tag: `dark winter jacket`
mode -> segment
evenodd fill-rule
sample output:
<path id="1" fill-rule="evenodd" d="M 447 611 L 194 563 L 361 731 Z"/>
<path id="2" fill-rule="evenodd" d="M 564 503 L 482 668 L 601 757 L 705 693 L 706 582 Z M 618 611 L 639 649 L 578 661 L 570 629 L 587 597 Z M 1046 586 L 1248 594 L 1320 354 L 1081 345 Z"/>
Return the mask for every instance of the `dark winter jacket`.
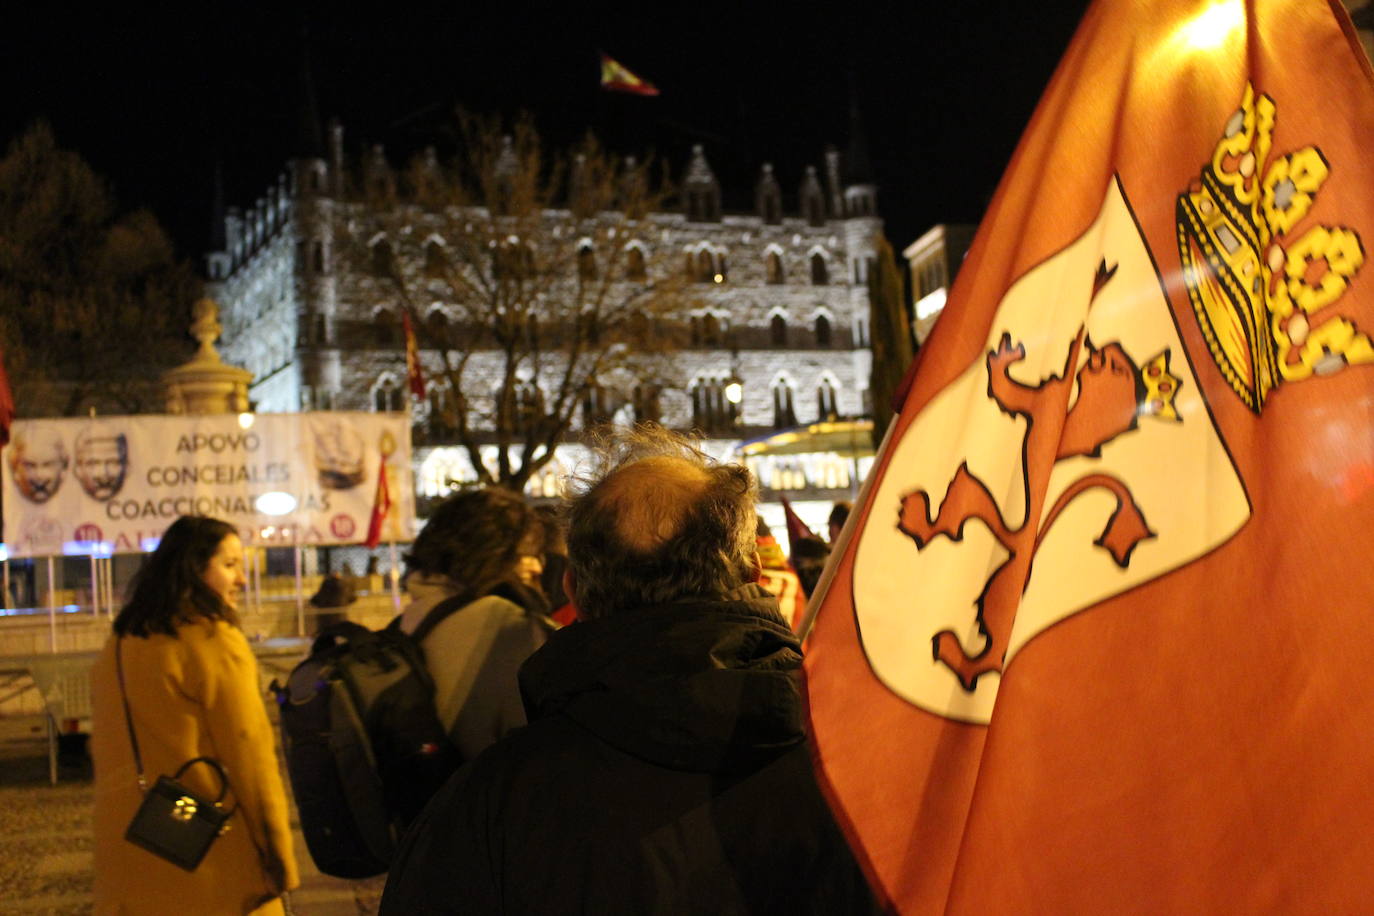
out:
<path id="1" fill-rule="evenodd" d="M 871 893 L 817 788 L 804 736 L 798 674 L 801 651 L 771 595 L 751 584 L 715 601 L 687 601 L 579 623 L 555 633 L 521 670 L 521 687 L 531 723 L 487 750 L 441 789 L 409 834 L 387 883 L 381 913 L 628 914 L 841 914 L 877 912 Z"/>

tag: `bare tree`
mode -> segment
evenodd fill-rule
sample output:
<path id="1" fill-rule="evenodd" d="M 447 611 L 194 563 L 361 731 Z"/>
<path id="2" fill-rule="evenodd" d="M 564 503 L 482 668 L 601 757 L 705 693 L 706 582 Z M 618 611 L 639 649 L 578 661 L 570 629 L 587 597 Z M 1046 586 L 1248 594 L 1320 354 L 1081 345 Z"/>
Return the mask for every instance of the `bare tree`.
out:
<path id="1" fill-rule="evenodd" d="M 519 489 L 553 457 L 554 447 L 575 431 L 608 421 L 617 410 L 628 410 L 635 420 L 657 419 L 659 393 L 672 384 L 671 355 L 680 341 L 685 285 L 680 263 L 669 257 L 649 218 L 671 193 L 667 177 L 651 175 L 650 164 L 611 155 L 590 136 L 574 151 L 549 153 L 528 116 L 506 133 L 498 119 L 459 115 L 460 153 L 445 164 L 430 150 L 415 158 L 401 176 L 393 175 L 378 151 L 363 167 L 349 204 L 340 212 L 335 237 L 354 269 L 378 278 L 378 292 L 409 316 L 435 384 L 427 410 L 440 435 L 464 447 L 481 483 Z M 481 446 L 496 445 L 495 468 L 481 461 Z"/>
<path id="2" fill-rule="evenodd" d="M 199 295 L 200 284 L 188 264 L 175 258 L 171 244 L 155 218 L 145 210 L 120 215 L 108 187 L 79 155 L 59 147 L 49 126 L 40 122 L 12 141 L 0 164 L 0 342 L 21 416 L 72 415 L 93 408 L 131 413 L 160 407 L 159 373 L 187 357 L 186 306 Z"/>

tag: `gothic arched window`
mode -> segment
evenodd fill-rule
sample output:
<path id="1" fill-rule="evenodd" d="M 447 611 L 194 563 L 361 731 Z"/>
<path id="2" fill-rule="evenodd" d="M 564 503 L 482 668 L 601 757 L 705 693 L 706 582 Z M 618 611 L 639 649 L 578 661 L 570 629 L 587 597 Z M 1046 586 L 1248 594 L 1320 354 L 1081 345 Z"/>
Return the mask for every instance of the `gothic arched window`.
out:
<path id="1" fill-rule="evenodd" d="M 591 245 L 581 245 L 577 253 L 577 267 L 579 279 L 583 281 L 595 280 L 598 274 L 595 251 Z"/>
<path id="2" fill-rule="evenodd" d="M 771 318 L 770 325 L 771 342 L 774 347 L 781 347 L 786 346 L 787 340 L 787 322 L 783 315 L 776 314 Z"/>
<path id="3" fill-rule="evenodd" d="M 714 279 L 715 269 L 710 251 L 703 248 L 697 252 L 696 257 L 695 280 L 703 283 L 710 282 Z"/>
<path id="4" fill-rule="evenodd" d="M 628 280 L 641 282 L 647 279 L 647 273 L 644 253 L 642 249 L 637 246 L 630 246 L 626 252 L 626 264 L 625 273 Z"/>
<path id="5" fill-rule="evenodd" d="M 817 393 L 818 397 L 818 421 L 834 420 L 838 418 L 837 398 L 835 388 L 829 379 L 823 379 L 818 387 Z"/>
<path id="6" fill-rule="evenodd" d="M 635 422 L 659 422 L 662 417 L 658 386 L 650 384 L 641 384 L 634 387 L 632 405 Z"/>
<path id="7" fill-rule="evenodd" d="M 789 428 L 797 425 L 794 408 L 792 388 L 785 381 L 779 380 L 772 387 L 774 410 L 774 427 L 778 429 Z"/>
<path id="8" fill-rule="evenodd" d="M 394 259 L 391 245 L 383 239 L 373 244 L 371 252 L 371 269 L 374 276 L 381 277 L 392 277 L 394 266 Z"/>
<path id="9" fill-rule="evenodd" d="M 780 254 L 775 251 L 769 251 L 766 256 L 765 262 L 766 266 L 766 283 L 773 285 L 779 285 L 785 283 L 785 273 L 782 259 Z"/>
<path id="10" fill-rule="evenodd" d="M 400 341 L 400 333 L 398 323 L 394 314 L 389 309 L 381 309 L 374 315 L 374 342 L 379 347 L 388 348 L 396 346 Z"/>
<path id="11" fill-rule="evenodd" d="M 832 341 L 831 324 L 827 316 L 822 314 L 816 317 L 814 324 L 814 331 L 815 343 L 818 348 L 830 348 Z"/>
<path id="12" fill-rule="evenodd" d="M 445 276 L 447 264 L 444 251 L 444 246 L 436 240 L 432 239 L 425 244 L 425 275 L 432 278 L 441 278 Z"/>
<path id="13" fill-rule="evenodd" d="M 373 392 L 373 409 L 378 412 L 398 412 L 404 409 L 404 393 L 392 378 L 388 377 L 380 382 Z"/>
<path id="14" fill-rule="evenodd" d="M 829 280 L 827 263 L 823 255 L 819 252 L 813 252 L 810 258 L 810 272 L 812 285 L 828 285 Z"/>

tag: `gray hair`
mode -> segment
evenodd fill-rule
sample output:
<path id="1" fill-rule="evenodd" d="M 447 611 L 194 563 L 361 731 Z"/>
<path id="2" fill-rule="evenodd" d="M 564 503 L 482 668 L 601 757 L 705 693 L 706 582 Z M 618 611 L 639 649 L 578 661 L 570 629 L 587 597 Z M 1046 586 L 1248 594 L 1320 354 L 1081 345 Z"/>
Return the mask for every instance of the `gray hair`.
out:
<path id="1" fill-rule="evenodd" d="M 575 480 L 575 493 L 568 506 L 569 564 L 575 579 L 575 600 L 583 617 L 608 617 L 638 607 L 658 605 L 689 597 L 717 596 L 753 580 L 756 550 L 756 487 L 751 473 L 741 466 L 716 462 L 687 437 L 653 424 L 641 424 L 632 430 L 612 432 L 595 445 L 593 473 Z"/>

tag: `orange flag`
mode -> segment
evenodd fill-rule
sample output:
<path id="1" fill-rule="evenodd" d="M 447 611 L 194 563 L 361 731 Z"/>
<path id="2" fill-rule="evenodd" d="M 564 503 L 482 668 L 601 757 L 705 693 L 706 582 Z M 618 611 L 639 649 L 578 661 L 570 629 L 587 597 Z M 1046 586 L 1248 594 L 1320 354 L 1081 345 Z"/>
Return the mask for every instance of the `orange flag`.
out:
<path id="1" fill-rule="evenodd" d="M 1374 79 L 1340 5 L 1319 0 L 1097 0 L 1085 16 L 1004 176 L 841 544 L 811 633 L 806 668 L 816 757 L 828 795 L 879 889 L 903 914 L 1364 912 L 1374 844 L 1374 610 L 1374 276 L 1361 266 L 1374 231 Z"/>

